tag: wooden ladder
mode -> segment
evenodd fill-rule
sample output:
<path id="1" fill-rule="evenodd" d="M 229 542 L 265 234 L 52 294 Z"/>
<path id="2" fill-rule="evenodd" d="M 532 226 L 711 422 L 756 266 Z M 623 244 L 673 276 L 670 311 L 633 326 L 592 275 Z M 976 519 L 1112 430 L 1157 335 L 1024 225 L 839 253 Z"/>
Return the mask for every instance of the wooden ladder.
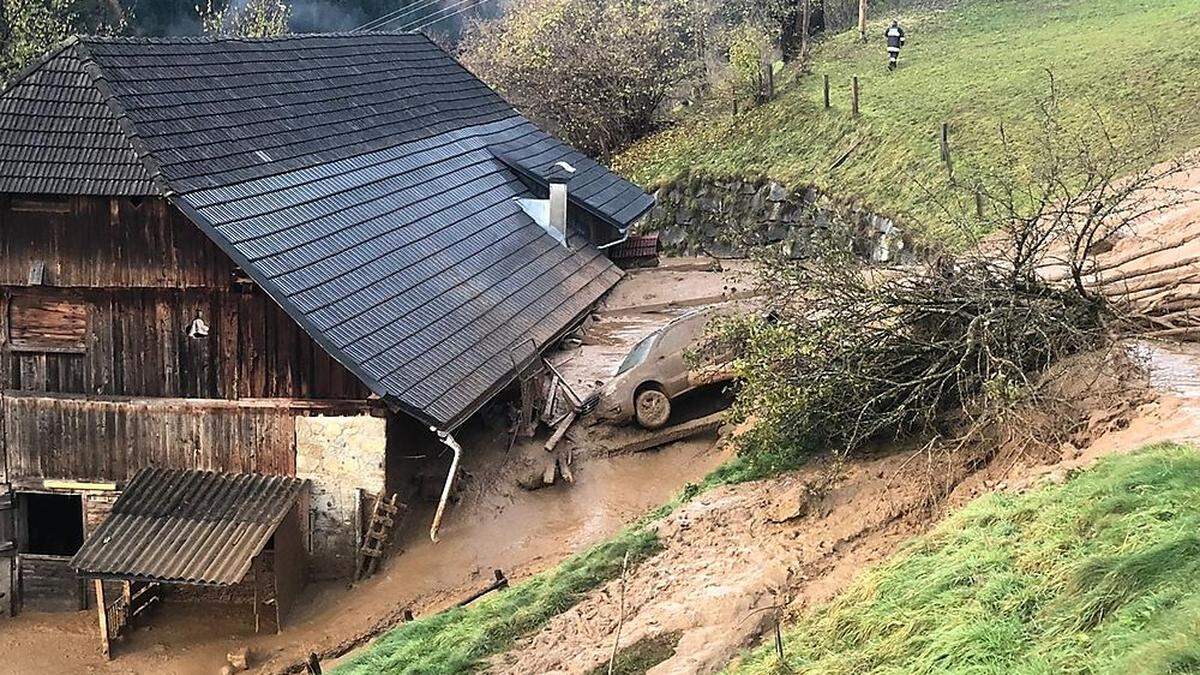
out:
<path id="1" fill-rule="evenodd" d="M 372 575 L 376 570 L 392 531 L 406 506 L 398 502 L 398 495 L 394 493 L 389 497 L 385 497 L 385 493 L 381 492 L 376 498 L 370 521 L 361 546 L 356 575 L 356 581 Z"/>

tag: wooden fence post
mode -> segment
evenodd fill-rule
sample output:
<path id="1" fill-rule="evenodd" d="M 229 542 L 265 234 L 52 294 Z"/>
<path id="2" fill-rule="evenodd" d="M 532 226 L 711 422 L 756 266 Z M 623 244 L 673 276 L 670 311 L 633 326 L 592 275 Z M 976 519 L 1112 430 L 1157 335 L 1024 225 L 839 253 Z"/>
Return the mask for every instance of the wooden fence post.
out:
<path id="1" fill-rule="evenodd" d="M 774 99 L 775 95 L 775 87 L 773 63 L 768 63 L 766 66 L 767 99 L 769 101 Z"/>
<path id="2" fill-rule="evenodd" d="M 860 94 L 859 79 L 857 76 L 853 76 L 852 81 L 852 116 L 858 117 L 860 113 L 860 104 L 859 106 Z"/>
<path id="3" fill-rule="evenodd" d="M 940 145 L 941 160 L 945 164 L 948 171 L 952 173 L 952 166 L 949 142 L 949 124 L 944 121 L 941 125 L 939 146 Z"/>
<path id="4" fill-rule="evenodd" d="M 824 87 L 824 108 L 828 110 L 831 106 L 830 93 L 830 79 L 829 75 L 824 75 L 824 79 L 823 83 Z"/>

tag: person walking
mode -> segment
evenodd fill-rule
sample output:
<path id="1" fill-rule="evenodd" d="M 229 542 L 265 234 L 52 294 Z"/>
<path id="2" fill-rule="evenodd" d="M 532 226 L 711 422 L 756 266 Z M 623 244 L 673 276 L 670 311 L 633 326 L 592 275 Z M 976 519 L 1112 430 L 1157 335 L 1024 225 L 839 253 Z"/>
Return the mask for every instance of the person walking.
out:
<path id="1" fill-rule="evenodd" d="M 901 48 L 906 42 L 905 32 L 899 24 L 897 20 L 893 20 L 891 24 L 885 32 L 887 40 L 888 64 L 889 71 L 896 69 Z"/>

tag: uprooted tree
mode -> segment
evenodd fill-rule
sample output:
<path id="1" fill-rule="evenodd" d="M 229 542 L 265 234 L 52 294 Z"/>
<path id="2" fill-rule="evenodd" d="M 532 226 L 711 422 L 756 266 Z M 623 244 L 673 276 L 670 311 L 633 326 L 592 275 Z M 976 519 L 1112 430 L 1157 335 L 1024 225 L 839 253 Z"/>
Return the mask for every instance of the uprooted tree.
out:
<path id="1" fill-rule="evenodd" d="M 1041 106 L 1039 132 L 1024 141 L 1038 144 L 1038 166 L 1020 166 L 1010 137 L 1002 139 L 1003 156 L 986 170 L 963 170 L 949 191 L 933 196 L 976 238 L 965 252 L 930 254 L 927 262 L 911 269 L 872 269 L 842 246 L 804 264 L 772 258 L 763 261 L 759 282 L 767 312 L 723 325 L 713 339 L 723 349 L 735 348 L 743 382 L 734 415 L 757 420 L 742 447 L 747 452 L 832 448 L 842 457 L 872 440 L 890 440 L 910 433 L 962 439 L 1015 405 L 1038 400 L 1038 375 L 1063 357 L 1102 346 L 1121 333 L 1140 330 L 1147 324 L 1137 307 L 1116 294 L 1099 291 L 1096 256 L 1134 223 L 1191 196 L 1162 186 L 1191 166 L 1183 161 L 1154 164 L 1166 151 L 1162 134 L 1096 117 L 1086 133 L 1070 133 L 1059 121 L 1060 112 L 1053 103 Z"/>

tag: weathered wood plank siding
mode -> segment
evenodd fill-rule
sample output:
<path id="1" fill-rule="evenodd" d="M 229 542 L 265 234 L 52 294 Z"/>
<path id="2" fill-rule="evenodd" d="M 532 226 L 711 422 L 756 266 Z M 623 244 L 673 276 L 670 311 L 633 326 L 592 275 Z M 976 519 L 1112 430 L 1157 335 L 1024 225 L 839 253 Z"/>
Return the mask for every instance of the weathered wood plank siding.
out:
<path id="1" fill-rule="evenodd" d="M 46 478 L 106 481 L 127 481 L 139 469 L 148 465 L 165 467 L 290 475 L 295 474 L 295 411 L 286 405 L 253 407 L 244 405 L 197 402 L 166 403 L 159 401 L 105 401 L 50 397 L 6 392 L 2 398 L 9 480 L 18 485 Z"/>
<path id="2" fill-rule="evenodd" d="M 22 587 L 23 609 L 27 611 L 75 611 L 85 608 L 84 580 L 79 578 L 69 564 L 69 557 L 22 554 L 19 557 L 19 573 Z"/>
<path id="3" fill-rule="evenodd" d="M 30 269 L 38 262 L 45 263 L 44 284 L 61 287 L 227 287 L 236 269 L 231 260 L 192 223 L 165 200 L 148 198 L 136 203 L 131 199 L 76 196 L 58 200 L 25 195 L 0 195 L 0 285 L 15 286 L 30 285 Z"/>

